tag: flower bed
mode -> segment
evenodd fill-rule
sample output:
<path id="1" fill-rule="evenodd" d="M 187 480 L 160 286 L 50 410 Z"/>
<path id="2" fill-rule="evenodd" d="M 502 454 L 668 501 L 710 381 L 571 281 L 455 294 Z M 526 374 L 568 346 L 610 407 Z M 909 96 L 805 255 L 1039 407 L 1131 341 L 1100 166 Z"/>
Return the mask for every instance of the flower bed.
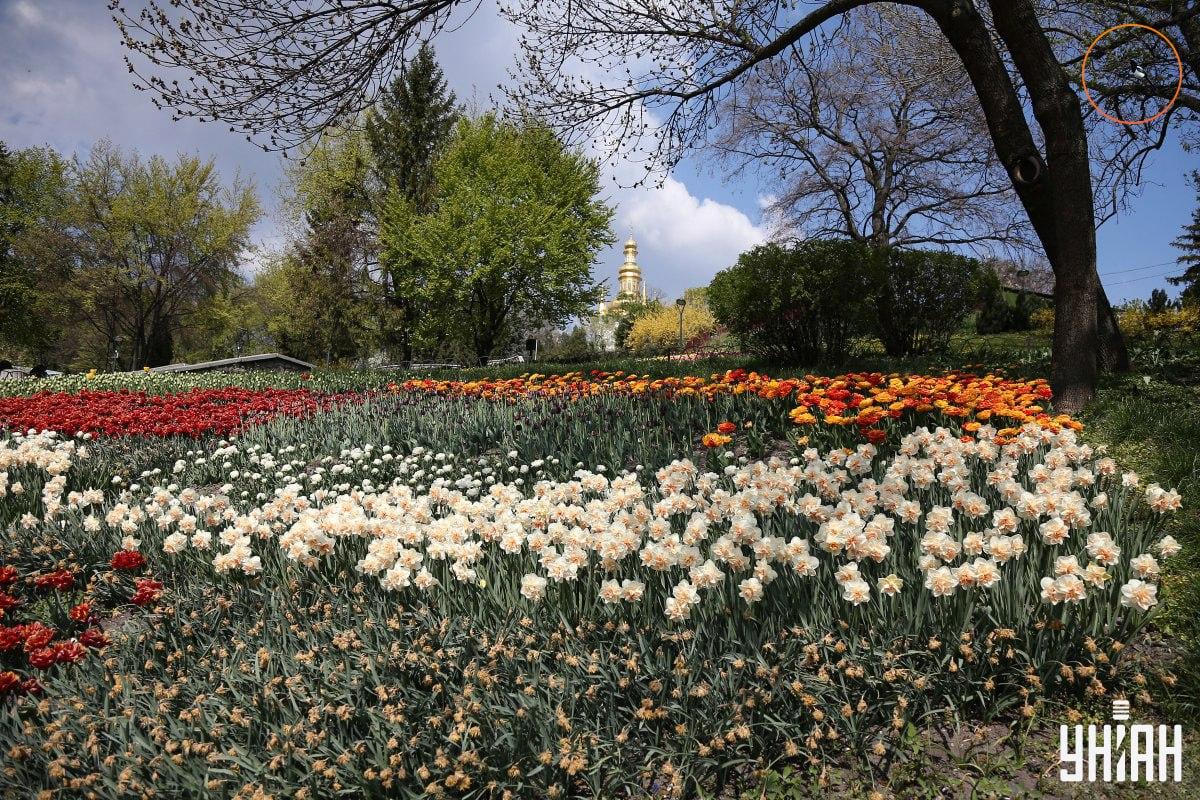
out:
<path id="1" fill-rule="evenodd" d="M 304 417 L 357 397 L 354 393 L 327 395 L 303 389 L 249 389 L 227 387 L 219 389 L 198 389 L 169 394 L 150 394 L 139 391 L 82 391 L 76 394 L 58 393 L 40 393 L 27 397 L 0 398 L 0 429 L 21 430 L 50 430 L 70 435 L 82 432 L 104 435 L 159 436 L 178 435 L 196 437 L 207 434 L 226 435 L 279 416 Z"/>
<path id="2" fill-rule="evenodd" d="M 421 382 L 296 414 L 279 413 L 224 440 L 156 441 L 162 456 L 127 475 L 125 439 L 14 435 L 0 440 L 0 491 L 20 576 L 44 576 L 43 598 L 53 598 L 57 571 L 94 569 L 93 587 L 121 584 L 108 608 L 141 600 L 159 605 L 153 623 L 113 628 L 103 666 L 93 659 L 42 674 L 39 703 L 13 691 L 0 705 L 0 735 L 10 742 L 0 795 L 45 790 L 171 796 L 308 796 L 603 797 L 717 795 L 776 765 L 811 766 L 893 751 L 912 727 L 982 717 L 1020 718 L 1110 695 L 1144 695 L 1144 665 L 1129 657 L 1129 645 L 1156 611 L 1162 568 L 1180 547 L 1162 530 L 1179 494 L 1142 481 L 1077 439 L 1074 421 L 1044 412 L 1044 385 L 964 376 L 929 378 L 873 375 L 790 381 L 731 373 L 709 379 L 648 380 L 601 374 L 469 383 Z M 77 485 L 85 461 L 88 475 L 113 475 L 100 485 Z"/>
<path id="3" fill-rule="evenodd" d="M 421 379 L 387 385 L 392 392 L 429 392 L 445 396 L 463 396 L 497 399 L 533 396 L 574 398 L 608 395 L 634 396 L 652 394 L 671 397 L 737 395 L 747 394 L 770 400 L 795 400 L 793 416 L 797 423 L 872 426 L 885 419 L 937 411 L 947 416 L 982 421 L 993 419 L 1019 424 L 1034 421 L 1048 426 L 1072 423 L 1067 417 L 1046 415 L 1044 407 L 1052 395 L 1045 380 L 1019 381 L 996 376 L 954 372 L 943 376 L 930 376 L 872 373 L 851 373 L 834 377 L 808 375 L 802 378 L 774 379 L 760 373 L 736 370 L 708 377 L 662 378 L 596 371 L 549 375 L 534 374 L 507 380 L 456 381 Z"/>
<path id="4" fill-rule="evenodd" d="M 125 605 L 147 606 L 159 599 L 163 584 L 144 574 L 145 559 L 135 550 L 117 551 L 108 569 L 78 566 L 71 553 L 46 544 L 36 553 L 15 549 L 5 552 L 0 570 L 0 703 L 7 697 L 26 694 L 39 695 L 44 690 L 39 679 L 79 663 L 110 645 L 110 638 L 103 628 L 115 611 Z M 56 550 L 59 557 L 51 569 L 45 568 L 47 550 Z"/>

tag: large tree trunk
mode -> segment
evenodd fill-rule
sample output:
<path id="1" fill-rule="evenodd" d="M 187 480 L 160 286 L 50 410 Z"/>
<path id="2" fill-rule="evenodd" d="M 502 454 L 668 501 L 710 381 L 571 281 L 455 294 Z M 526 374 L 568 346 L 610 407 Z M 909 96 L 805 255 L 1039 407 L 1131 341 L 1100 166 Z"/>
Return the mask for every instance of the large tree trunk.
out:
<path id="1" fill-rule="evenodd" d="M 1097 290 L 1093 255 L 1090 270 L 1085 256 L 1069 270 L 1076 275 L 1072 281 L 1064 279 L 1067 270 L 1056 271 L 1055 306 L 1055 319 L 1052 350 L 1051 377 L 1055 407 L 1073 413 L 1083 407 L 1093 396 L 1098 369 Z"/>
<path id="2" fill-rule="evenodd" d="M 1028 92 L 1033 111 L 1044 136 L 1046 152 L 1043 157 L 1033 136 L 1011 76 L 978 9 L 968 0 L 911 0 L 934 17 L 963 62 L 981 103 L 994 145 L 1050 261 L 1056 275 L 1056 316 L 1051 373 L 1056 407 L 1067 412 L 1077 412 L 1094 394 L 1099 364 L 1101 328 L 1106 342 L 1107 362 L 1115 369 L 1127 364 L 1127 357 L 1096 271 L 1094 203 L 1087 141 L 1079 98 L 1067 82 L 1030 0 L 990 0 L 993 21 Z"/>
<path id="3" fill-rule="evenodd" d="M 1056 407 L 1069 412 L 1077 412 L 1094 394 L 1099 364 L 1099 312 L 1102 302 L 1097 271 L 1094 202 L 1087 140 L 1079 98 L 1069 86 L 1030 0 L 991 0 L 995 28 L 1007 46 L 1029 93 L 1033 111 L 1045 138 L 1045 179 L 1031 181 L 1053 214 L 1053 248 L 1047 248 L 1056 274 L 1055 302 L 1056 308 L 1051 375 Z M 1028 163 L 1024 177 L 1038 174 L 1037 164 Z M 1020 182 L 1022 174 L 1018 168 L 1013 175 Z"/>
<path id="4" fill-rule="evenodd" d="M 173 359 L 173 336 L 168 323 L 164 320 L 159 319 L 154 322 L 150 331 L 146 347 L 145 366 L 156 367 L 171 363 Z"/>
<path id="5" fill-rule="evenodd" d="M 1127 372 L 1132 369 L 1125 341 L 1118 322 L 1117 316 L 1108 299 L 1102 284 L 1097 287 L 1099 351 L 1100 368 L 1112 372 Z"/>

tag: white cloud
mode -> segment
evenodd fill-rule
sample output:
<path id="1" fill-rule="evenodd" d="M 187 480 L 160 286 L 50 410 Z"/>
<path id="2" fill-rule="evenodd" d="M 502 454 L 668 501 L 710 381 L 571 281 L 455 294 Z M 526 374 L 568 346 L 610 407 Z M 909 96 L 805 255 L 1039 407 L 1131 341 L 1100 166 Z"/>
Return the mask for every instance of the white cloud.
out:
<path id="1" fill-rule="evenodd" d="M 25 0 L 20 0 L 11 6 L 11 10 L 13 14 L 19 21 L 29 25 L 36 25 L 40 23 L 43 18 L 41 11 L 32 3 Z"/>
<path id="2" fill-rule="evenodd" d="M 716 272 L 733 264 L 741 252 L 765 240 L 767 232 L 739 209 L 708 197 L 697 197 L 678 179 L 669 176 L 660 186 L 620 190 L 614 199 L 618 204 L 614 224 L 619 240 L 611 250 L 612 256 L 601 261 L 598 267 L 599 277 L 609 277 L 612 282 L 621 259 L 619 250 L 631 233 L 639 243 L 639 259 L 648 283 L 671 297 L 690 287 L 706 285 Z"/>

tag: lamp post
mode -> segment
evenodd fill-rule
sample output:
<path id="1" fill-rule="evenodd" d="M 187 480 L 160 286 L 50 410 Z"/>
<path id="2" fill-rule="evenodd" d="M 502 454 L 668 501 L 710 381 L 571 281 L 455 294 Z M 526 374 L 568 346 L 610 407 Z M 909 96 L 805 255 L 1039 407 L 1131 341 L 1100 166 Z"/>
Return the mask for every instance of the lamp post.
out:
<path id="1" fill-rule="evenodd" d="M 684 318 L 684 311 L 686 303 L 686 299 L 682 297 L 676 300 L 676 305 L 678 309 L 679 319 L 679 351 L 682 359 L 682 357 L 684 350 L 684 330 L 683 326 Z"/>

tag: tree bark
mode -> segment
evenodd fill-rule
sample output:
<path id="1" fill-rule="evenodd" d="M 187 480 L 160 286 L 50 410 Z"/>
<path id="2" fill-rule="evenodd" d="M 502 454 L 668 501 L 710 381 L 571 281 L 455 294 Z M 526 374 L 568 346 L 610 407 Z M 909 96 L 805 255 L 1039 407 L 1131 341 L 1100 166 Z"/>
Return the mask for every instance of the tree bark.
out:
<path id="1" fill-rule="evenodd" d="M 1009 171 L 1016 191 L 1047 254 L 1056 277 L 1056 317 L 1051 372 L 1056 406 L 1065 411 L 1076 412 L 1093 396 L 1100 362 L 1110 369 L 1128 369 L 1128 355 L 1113 312 L 1102 289 L 1096 269 L 1095 217 L 1087 139 L 1078 97 L 1067 82 L 1030 0 L 991 0 L 993 23 L 1028 91 L 1031 104 L 1045 142 L 1045 156 L 1039 151 L 1009 72 L 980 13 L 969 0 L 911 0 L 936 20 L 963 63 L 979 99 L 999 158 Z"/>
<path id="2" fill-rule="evenodd" d="M 1050 257 L 1056 273 L 1056 315 L 1051 371 L 1056 407 L 1074 413 L 1093 397 L 1099 364 L 1099 309 L 1107 302 L 1100 292 L 1096 263 L 1095 216 L 1087 138 L 1078 96 L 1070 87 L 1029 0 L 991 0 L 995 28 L 1007 47 L 1029 93 L 1033 112 L 1043 133 L 1046 151 L 1045 177 L 1036 191 L 1049 195 L 1048 204 L 1053 213 L 1053 252 Z"/>
<path id="3" fill-rule="evenodd" d="M 1097 305 L 1100 367 L 1104 370 L 1112 372 L 1128 372 L 1132 368 L 1129 355 L 1123 335 L 1120 330 L 1117 316 L 1108 299 L 1102 284 L 1098 282 L 1097 291 Z"/>

